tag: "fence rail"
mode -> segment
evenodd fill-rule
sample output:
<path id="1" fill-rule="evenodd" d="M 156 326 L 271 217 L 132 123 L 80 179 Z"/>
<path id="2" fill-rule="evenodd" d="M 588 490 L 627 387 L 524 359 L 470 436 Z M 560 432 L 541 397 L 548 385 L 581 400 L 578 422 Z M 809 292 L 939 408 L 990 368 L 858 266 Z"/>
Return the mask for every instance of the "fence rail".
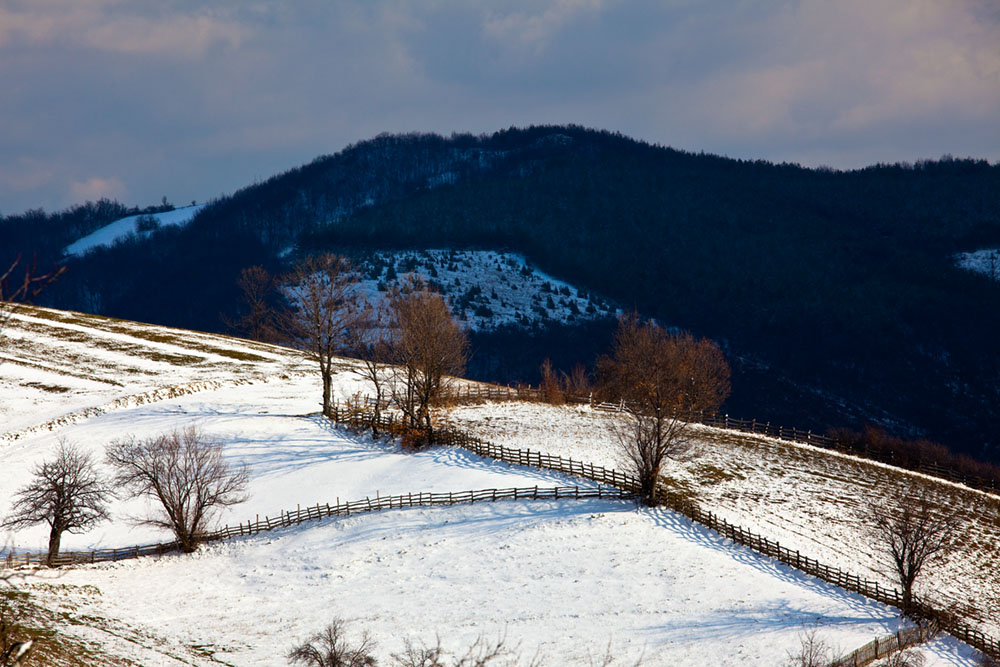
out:
<path id="1" fill-rule="evenodd" d="M 831 662 L 827 667 L 862 667 L 882 658 L 887 657 L 897 652 L 933 639 L 940 632 L 936 624 L 931 623 L 902 629 L 896 633 L 877 638 L 852 652 Z"/>
<path id="2" fill-rule="evenodd" d="M 598 487 L 563 486 L 559 487 L 540 487 L 498 488 L 453 492 L 423 492 L 386 496 L 377 495 L 354 501 L 319 504 L 279 512 L 277 517 L 267 516 L 202 534 L 198 541 L 206 542 L 246 536 L 323 518 L 404 508 L 519 500 L 601 499 L 634 500 L 636 495 L 612 485 Z M 61 552 L 53 561 L 52 565 L 66 565 L 116 561 L 180 551 L 180 543 L 169 542 L 115 549 L 108 549 L 80 552 Z M 47 564 L 48 553 L 43 552 L 17 554 L 9 553 L 3 564 L 8 568 Z"/>
<path id="3" fill-rule="evenodd" d="M 696 505 L 673 494 L 662 492 L 658 494 L 661 504 L 713 530 L 736 543 L 837 586 L 891 606 L 903 607 L 903 596 L 897 589 L 884 587 L 879 583 L 824 564 L 785 547 L 776 542 L 701 509 Z M 571 474 L 614 486 L 625 492 L 636 495 L 640 488 L 639 479 L 621 472 L 574 460 L 530 450 L 515 449 L 493 444 L 454 430 L 438 430 L 435 435 L 435 441 L 442 444 L 461 447 L 478 454 L 513 464 L 530 466 Z M 941 622 L 941 629 L 994 658 L 1000 658 L 1000 641 L 951 616 L 945 616 Z M 344 424 L 357 428 L 369 428 L 374 418 L 373 413 L 358 413 L 342 414 L 335 411 L 330 417 Z M 912 607 L 927 617 L 938 617 L 930 603 L 914 595 Z M 379 418 L 379 428 L 390 433 L 401 426 L 391 417 Z"/>
<path id="4" fill-rule="evenodd" d="M 882 454 L 877 456 L 868 450 L 858 451 L 844 450 L 835 439 L 812 431 L 772 424 L 754 419 L 746 420 L 718 414 L 701 412 L 692 421 L 711 427 L 732 430 L 795 442 L 807 443 L 821 448 L 838 451 L 900 467 L 991 493 L 1000 493 L 1000 486 L 995 479 L 980 476 L 959 474 L 950 468 L 933 461 L 912 465 L 900 457 Z M 496 385 L 477 384 L 452 386 L 446 391 L 445 400 L 456 402 L 472 400 L 517 400 L 540 401 L 546 397 L 541 390 L 528 387 L 511 387 Z M 622 412 L 625 407 L 625 402 L 595 402 L 592 396 L 579 396 L 565 395 L 564 402 L 578 404 L 589 404 L 593 409 L 608 412 Z"/>

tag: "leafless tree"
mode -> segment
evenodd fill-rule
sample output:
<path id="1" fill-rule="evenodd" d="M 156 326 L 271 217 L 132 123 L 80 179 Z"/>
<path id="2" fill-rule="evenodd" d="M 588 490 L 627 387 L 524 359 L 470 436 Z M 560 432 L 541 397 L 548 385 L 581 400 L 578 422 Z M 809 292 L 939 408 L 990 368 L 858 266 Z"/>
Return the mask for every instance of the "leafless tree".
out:
<path id="1" fill-rule="evenodd" d="M 359 302 L 357 293 L 358 275 L 345 257 L 326 254 L 305 259 L 283 281 L 289 288 L 294 310 L 282 319 L 281 328 L 290 344 L 305 351 L 318 363 L 323 385 L 323 413 L 329 414 L 332 403 L 332 383 L 335 357 L 349 348 L 352 329 L 357 325 Z"/>
<path id="2" fill-rule="evenodd" d="M 817 626 L 808 626 L 799 632 L 800 647 L 797 653 L 788 652 L 789 658 L 785 665 L 789 667 L 828 667 L 834 660 L 834 650 L 819 635 Z"/>
<path id="3" fill-rule="evenodd" d="M 336 617 L 323 631 L 317 633 L 301 644 L 292 649 L 287 656 L 289 663 L 309 667 L 374 667 L 378 662 L 373 654 L 375 643 L 366 632 L 356 641 L 349 641 L 346 635 L 346 622 Z"/>
<path id="4" fill-rule="evenodd" d="M 366 304 L 358 310 L 351 336 L 351 351 L 360 361 L 362 365 L 354 367 L 353 373 L 371 385 L 374 403 L 372 411 L 371 430 L 373 436 L 377 436 L 383 403 L 391 393 L 392 370 L 391 365 L 394 358 L 393 342 L 387 310 L 382 302 L 374 304 Z"/>
<path id="5" fill-rule="evenodd" d="M 41 463 L 34 468 L 32 480 L 15 494 L 12 510 L 3 523 L 5 527 L 15 529 L 46 522 L 50 527 L 48 551 L 48 565 L 52 566 L 59 553 L 62 534 L 66 532 L 73 533 L 85 531 L 97 523 L 109 519 L 107 503 L 113 496 L 113 491 L 98 472 L 92 457 L 75 446 L 62 440 L 55 458 Z"/>
<path id="6" fill-rule="evenodd" d="M 241 295 L 241 315 L 234 321 L 226 320 L 226 325 L 255 341 L 274 341 L 278 336 L 280 292 L 278 279 L 261 266 L 255 265 L 242 270 L 237 282 Z"/>
<path id="7" fill-rule="evenodd" d="M 657 481 L 666 458 L 677 458 L 689 451 L 692 442 L 690 425 L 703 413 L 717 410 L 728 395 L 730 370 L 719 347 L 708 339 L 696 339 L 688 333 L 674 333 L 652 322 L 643 322 L 635 314 L 621 317 L 614 341 L 612 355 L 598 360 L 599 392 L 604 398 L 621 402 L 627 421 L 612 423 L 626 466 L 641 481 L 641 493 L 647 504 L 655 504 Z"/>
<path id="8" fill-rule="evenodd" d="M 233 466 L 224 460 L 221 443 L 208 438 L 193 427 L 142 440 L 130 437 L 112 442 L 106 452 L 107 462 L 117 470 L 113 482 L 136 496 L 146 496 L 159 502 L 163 514 L 142 519 L 141 523 L 171 529 L 184 552 L 194 551 L 213 514 L 219 509 L 244 502 L 249 475 L 247 465 Z"/>
<path id="9" fill-rule="evenodd" d="M 12 263 L 0 276 L 0 331 L 2 331 L 20 303 L 33 298 L 66 271 L 65 267 L 55 267 L 50 273 L 40 273 L 35 264 L 25 267 L 22 272 L 18 270 L 22 260 L 20 255 Z"/>
<path id="10" fill-rule="evenodd" d="M 917 612 L 912 601 L 915 581 L 927 567 L 945 560 L 959 525 L 959 512 L 940 501 L 927 485 L 921 485 L 919 489 L 903 488 L 888 497 L 874 498 L 861 509 L 862 521 L 867 525 L 870 538 L 879 560 L 900 586 L 903 598 L 903 614 L 913 615 Z"/>
<path id="11" fill-rule="evenodd" d="M 468 351 L 468 339 L 453 317 L 441 295 L 425 289 L 405 289 L 390 296 L 391 324 L 393 329 L 395 358 L 400 366 L 401 379 L 393 384 L 393 402 L 405 415 L 413 427 L 423 429 L 429 442 L 433 440 L 432 422 L 430 408 L 440 397 L 450 376 L 456 376 L 464 372 Z"/>

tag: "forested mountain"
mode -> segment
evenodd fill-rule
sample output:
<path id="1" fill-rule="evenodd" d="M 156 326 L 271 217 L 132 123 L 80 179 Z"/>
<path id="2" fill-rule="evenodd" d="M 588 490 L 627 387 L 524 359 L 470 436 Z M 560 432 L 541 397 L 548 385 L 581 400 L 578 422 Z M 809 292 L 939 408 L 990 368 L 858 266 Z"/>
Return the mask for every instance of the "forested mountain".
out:
<path id="1" fill-rule="evenodd" d="M 208 204 L 185 228 L 170 228 L 71 260 L 67 276 L 45 296 L 51 305 L 211 331 L 223 328 L 220 313 L 232 313 L 236 298 L 235 280 L 241 268 L 258 263 L 276 270 L 301 252 L 382 248 L 502 248 L 522 253 L 548 273 L 662 321 L 721 341 L 736 366 L 733 396 L 724 408 L 732 414 L 820 430 L 875 421 L 903 435 L 927 435 L 964 451 L 996 460 L 1000 419 L 1000 283 L 956 268 L 953 253 L 1000 245 L 1000 167 L 981 161 L 945 159 L 909 165 L 881 165 L 845 173 L 687 153 L 576 127 L 536 127 L 481 136 L 383 135 Z M 477 335 L 473 368 L 482 378 L 531 381 L 538 363 L 547 355 L 567 368 L 576 360 L 587 362 L 608 345 L 610 326 L 594 324 L 524 334 L 515 330 Z M 18 245 L 48 261 L 55 259 L 53 237 L 66 244 L 85 229 L 55 232 L 57 216 L 6 218 L 0 224 L 0 249 Z"/>

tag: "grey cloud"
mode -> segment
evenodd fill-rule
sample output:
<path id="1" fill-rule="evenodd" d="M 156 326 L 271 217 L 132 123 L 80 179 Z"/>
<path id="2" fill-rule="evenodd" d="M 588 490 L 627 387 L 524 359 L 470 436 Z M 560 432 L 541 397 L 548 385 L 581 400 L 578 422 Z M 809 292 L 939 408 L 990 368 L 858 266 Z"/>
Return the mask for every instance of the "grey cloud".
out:
<path id="1" fill-rule="evenodd" d="M 847 167 L 950 153 L 1000 160 L 1000 20 L 994 7 L 984 1 L 745 0 L 734 2 L 590 0 L 426 1 L 379 0 L 215 3 L 208 12 L 201 3 L 178 0 L 154 4 L 117 0 L 13 0 L 0 9 L 0 125 L 0 210 L 11 212 L 34 206 L 62 207 L 105 188 L 141 205 L 166 195 L 179 202 L 207 199 L 383 131 L 486 132 L 516 124 L 573 122 L 616 130 L 658 143 L 737 156 Z"/>

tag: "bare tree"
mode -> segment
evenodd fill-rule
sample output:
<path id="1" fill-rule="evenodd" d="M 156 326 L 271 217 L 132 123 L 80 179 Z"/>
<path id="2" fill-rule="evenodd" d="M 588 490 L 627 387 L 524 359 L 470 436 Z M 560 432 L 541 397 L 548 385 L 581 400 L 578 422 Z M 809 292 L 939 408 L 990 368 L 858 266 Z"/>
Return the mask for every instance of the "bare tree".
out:
<path id="1" fill-rule="evenodd" d="M 433 440 L 432 422 L 430 408 L 440 397 L 446 386 L 448 376 L 459 375 L 464 372 L 468 351 L 468 339 L 453 317 L 441 295 L 425 289 L 415 289 L 411 284 L 410 288 L 395 292 L 390 298 L 391 322 L 395 338 L 394 346 L 396 361 L 400 364 L 402 377 L 393 386 L 393 401 L 409 420 L 411 426 L 424 429 L 428 442 Z"/>
<path id="2" fill-rule="evenodd" d="M 193 427 L 142 440 L 128 438 L 111 442 L 106 451 L 107 462 L 116 469 L 115 484 L 126 489 L 134 496 L 144 496 L 157 500 L 162 508 L 162 515 L 149 517 L 139 522 L 169 529 L 173 532 L 182 549 L 188 553 L 195 550 L 213 514 L 219 509 L 244 502 L 249 475 L 246 464 L 234 467 L 225 461 L 220 443 L 206 437 Z"/>
<path id="3" fill-rule="evenodd" d="M 17 307 L 19 303 L 32 299 L 65 272 L 65 267 L 55 267 L 51 272 L 44 274 L 39 273 L 35 264 L 26 267 L 20 273 L 18 269 L 22 259 L 20 254 L 0 276 L 0 332 L 4 328 Z"/>
<path id="4" fill-rule="evenodd" d="M 621 317 L 615 336 L 612 355 L 598 360 L 599 391 L 605 398 L 621 402 L 628 421 L 616 424 L 613 430 L 619 442 L 625 463 L 640 480 L 642 496 L 648 504 L 655 504 L 657 482 L 665 459 L 683 456 L 691 447 L 691 425 L 702 413 L 717 410 L 728 395 L 730 370 L 719 347 L 708 339 L 696 339 L 688 333 L 673 333 L 652 322 L 643 323 L 634 315 Z"/>
<path id="5" fill-rule="evenodd" d="M 226 325 L 255 341 L 272 341 L 277 337 L 281 298 L 278 279 L 261 266 L 255 265 L 242 270 L 237 282 L 241 295 L 241 308 L 239 317 L 233 321 L 226 319 Z"/>
<path id="6" fill-rule="evenodd" d="M 393 350 L 393 340 L 389 326 L 389 316 L 383 304 L 381 302 L 374 304 L 367 304 L 358 311 L 358 315 L 354 322 L 351 345 L 352 353 L 361 361 L 361 365 L 354 367 L 353 373 L 371 385 L 374 403 L 372 412 L 371 429 L 373 436 L 378 436 L 383 403 L 391 393 Z"/>
<path id="7" fill-rule="evenodd" d="M 353 642 L 349 641 L 346 635 L 346 622 L 336 617 L 327 627 L 290 651 L 287 656 L 290 663 L 312 667 L 373 667 L 378 663 L 373 654 L 375 644 L 366 631 L 360 639 Z"/>
<path id="8" fill-rule="evenodd" d="M 76 533 L 85 531 L 97 523 L 109 519 L 107 503 L 114 495 L 112 490 L 97 471 L 93 458 L 73 445 L 61 440 L 58 451 L 53 460 L 43 462 L 35 467 L 32 481 L 16 493 L 11 513 L 3 522 L 3 526 L 14 529 L 47 522 L 50 529 L 47 564 L 51 567 L 59 554 L 61 538 L 64 532 Z"/>
<path id="9" fill-rule="evenodd" d="M 802 629 L 799 634 L 800 648 L 797 653 L 788 652 L 789 658 L 785 665 L 789 667 L 827 667 L 834 662 L 834 650 L 819 635 L 817 626 L 809 626 Z"/>
<path id="10" fill-rule="evenodd" d="M 291 344 L 305 351 L 318 363 L 323 385 L 323 413 L 329 414 L 332 403 L 332 383 L 335 356 L 348 350 L 352 329 L 356 326 L 359 306 L 356 288 L 359 278 L 345 257 L 326 254 L 305 259 L 283 280 L 289 287 L 294 310 L 283 318 L 281 328 Z"/>
<path id="11" fill-rule="evenodd" d="M 914 606 L 913 593 L 916 580 L 928 566 L 945 560 L 959 525 L 958 512 L 939 501 L 926 484 L 918 489 L 901 489 L 890 497 L 874 498 L 862 508 L 862 519 L 865 523 L 879 560 L 900 586 L 903 598 L 903 614 L 914 615 L 919 611 Z"/>

